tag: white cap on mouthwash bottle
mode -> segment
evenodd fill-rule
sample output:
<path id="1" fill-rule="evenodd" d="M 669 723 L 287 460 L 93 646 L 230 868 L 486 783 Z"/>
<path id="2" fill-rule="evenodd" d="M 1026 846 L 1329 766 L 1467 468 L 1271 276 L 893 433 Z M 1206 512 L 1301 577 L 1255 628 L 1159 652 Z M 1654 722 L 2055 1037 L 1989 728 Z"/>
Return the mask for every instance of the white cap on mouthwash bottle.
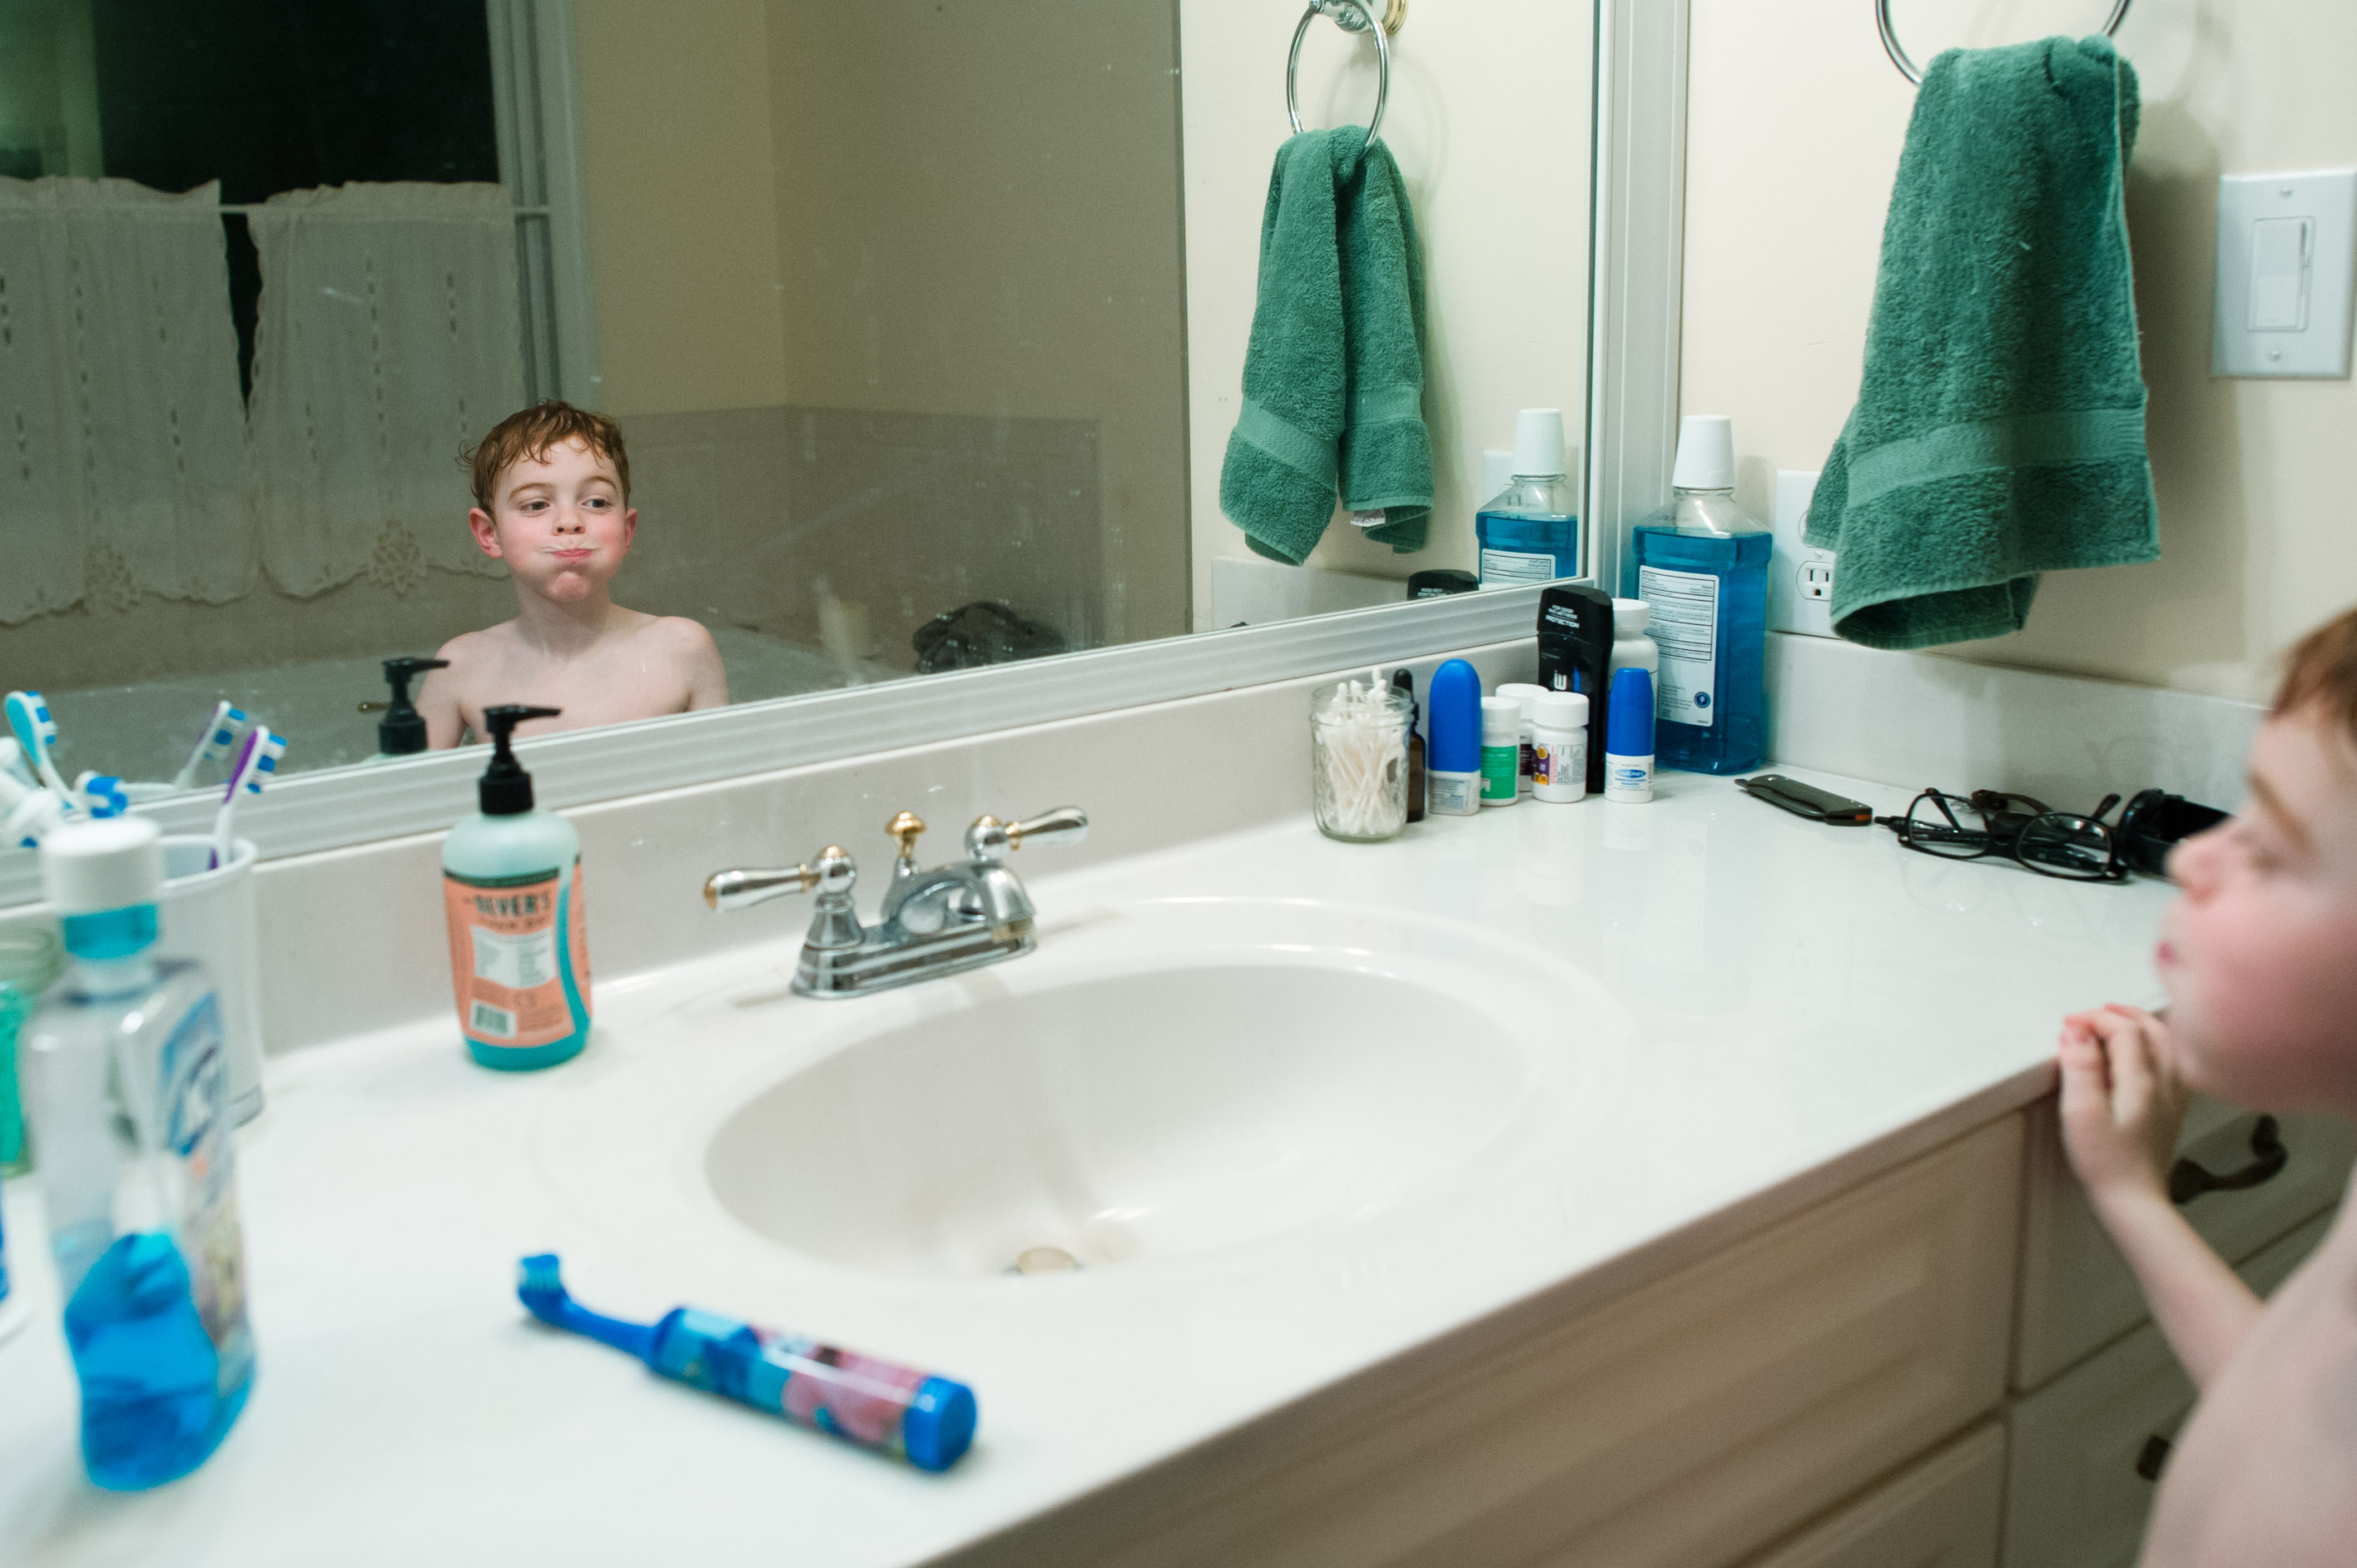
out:
<path id="1" fill-rule="evenodd" d="M 1519 412 L 1512 468 L 1512 477 L 1562 477 L 1567 474 L 1564 420 L 1561 409 L 1525 409 Z"/>
<path id="2" fill-rule="evenodd" d="M 153 944 L 156 927 L 155 908 L 166 877 L 160 827 L 149 818 L 125 817 L 64 824 L 48 835 L 39 850 L 45 895 L 59 916 L 66 948 L 76 958 L 102 961 L 128 957 Z"/>
<path id="3" fill-rule="evenodd" d="M 1695 414 L 1683 416 L 1672 482 L 1676 489 L 1728 489 L 1736 481 L 1731 418 L 1724 415 Z"/>

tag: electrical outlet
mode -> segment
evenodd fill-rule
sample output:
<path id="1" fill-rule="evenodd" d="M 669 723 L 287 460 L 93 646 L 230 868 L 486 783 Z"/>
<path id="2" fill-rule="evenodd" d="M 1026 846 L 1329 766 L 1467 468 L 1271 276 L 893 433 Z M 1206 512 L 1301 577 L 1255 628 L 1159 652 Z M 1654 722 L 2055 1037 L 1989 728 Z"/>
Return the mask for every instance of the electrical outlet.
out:
<path id="1" fill-rule="evenodd" d="M 1817 471 L 1777 471 L 1773 516 L 1774 553 L 1770 573 L 1768 614 L 1770 629 L 1824 637 L 1834 636 L 1830 613 L 1836 563 L 1835 553 L 1807 547 L 1801 538 L 1818 475 Z"/>

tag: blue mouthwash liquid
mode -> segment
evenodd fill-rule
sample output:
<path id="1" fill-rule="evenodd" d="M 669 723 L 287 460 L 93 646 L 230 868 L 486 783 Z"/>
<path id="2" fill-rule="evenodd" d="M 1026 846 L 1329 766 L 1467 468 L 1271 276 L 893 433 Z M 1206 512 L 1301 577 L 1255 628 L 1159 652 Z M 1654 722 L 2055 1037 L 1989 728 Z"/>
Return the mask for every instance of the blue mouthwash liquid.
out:
<path id="1" fill-rule="evenodd" d="M 1677 491 L 1673 506 L 1633 529 L 1625 593 L 1651 606 L 1650 633 L 1662 653 L 1656 693 L 1656 766 L 1718 775 L 1749 772 L 1765 761 L 1767 742 L 1764 680 L 1768 571 L 1773 549 L 1773 536 L 1736 508 L 1730 489 Z"/>
<path id="2" fill-rule="evenodd" d="M 146 1231 L 115 1238 L 84 1277 L 65 1309 L 65 1331 L 82 1394 L 82 1446 L 87 1472 L 100 1487 L 125 1491 L 151 1487 L 193 1471 L 216 1448 L 240 1413 L 250 1390 L 250 1376 L 238 1376 L 224 1386 L 222 1356 L 198 1309 L 194 1281 L 178 1248 L 168 1235 Z"/>

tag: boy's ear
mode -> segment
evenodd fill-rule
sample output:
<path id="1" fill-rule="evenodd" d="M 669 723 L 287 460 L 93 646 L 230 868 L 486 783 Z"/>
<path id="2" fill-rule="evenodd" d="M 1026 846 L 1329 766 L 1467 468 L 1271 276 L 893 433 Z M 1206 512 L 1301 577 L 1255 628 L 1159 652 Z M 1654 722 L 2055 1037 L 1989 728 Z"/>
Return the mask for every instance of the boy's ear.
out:
<path id="1" fill-rule="evenodd" d="M 500 541 L 494 521 L 487 511 L 480 508 L 472 508 L 468 514 L 469 528 L 479 546 L 486 555 L 495 558 L 503 558 L 504 552 Z"/>
<path id="2" fill-rule="evenodd" d="M 636 508 L 629 508 L 624 511 L 621 545 L 622 553 L 627 554 L 634 540 L 638 519 Z"/>

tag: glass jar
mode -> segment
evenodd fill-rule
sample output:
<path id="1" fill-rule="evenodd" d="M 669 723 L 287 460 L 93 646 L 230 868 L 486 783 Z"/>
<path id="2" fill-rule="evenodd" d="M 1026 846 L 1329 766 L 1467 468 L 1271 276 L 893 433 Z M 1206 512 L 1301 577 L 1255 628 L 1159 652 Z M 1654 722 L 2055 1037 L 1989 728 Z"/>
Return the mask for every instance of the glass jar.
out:
<path id="1" fill-rule="evenodd" d="M 1313 693 L 1311 708 L 1313 808 L 1318 827 L 1329 837 L 1347 842 L 1381 842 L 1399 835 L 1406 822 L 1408 767 L 1407 743 L 1412 704 L 1405 693 L 1379 683 L 1349 680 Z"/>
<path id="2" fill-rule="evenodd" d="M 16 1038 L 21 1025 L 38 1004 L 40 995 L 62 972 L 65 959 L 58 938 L 47 929 L 28 925 L 0 929 L 0 1174 L 20 1174 L 28 1165 L 16 1070 Z"/>

